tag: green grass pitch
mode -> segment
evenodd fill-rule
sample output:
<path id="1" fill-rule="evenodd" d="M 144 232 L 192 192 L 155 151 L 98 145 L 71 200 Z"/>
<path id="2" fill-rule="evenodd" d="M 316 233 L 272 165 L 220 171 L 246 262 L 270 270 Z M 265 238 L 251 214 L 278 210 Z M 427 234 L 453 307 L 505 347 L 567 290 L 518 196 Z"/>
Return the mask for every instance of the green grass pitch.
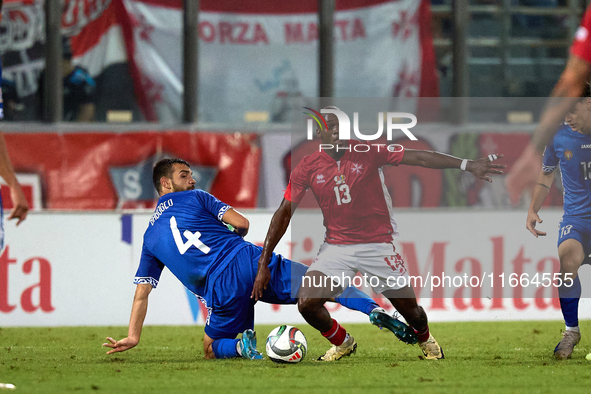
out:
<path id="1" fill-rule="evenodd" d="M 344 325 L 359 343 L 357 354 L 334 363 L 322 363 L 313 361 L 329 347 L 329 343 L 309 326 L 300 326 L 308 341 L 308 353 L 303 362 L 293 365 L 275 364 L 269 360 L 253 361 L 239 359 L 223 360 L 204 360 L 202 349 L 203 328 L 187 326 L 177 327 L 145 327 L 139 346 L 129 351 L 108 356 L 102 345 L 107 335 L 120 339 L 126 335 L 127 327 L 0 328 L 0 382 L 15 384 L 15 393 L 58 393 L 77 392 L 132 393 L 311 393 L 477 393 L 566 393 L 591 392 L 591 362 L 584 358 L 591 350 L 591 321 L 581 322 L 582 340 L 570 360 L 558 361 L 552 357 L 554 347 L 561 337 L 562 322 L 542 322 L 432 323 L 431 330 L 445 350 L 446 360 L 428 361 L 420 359 L 420 348 L 398 342 L 391 333 L 368 324 L 348 324 Z M 264 340 L 274 326 L 256 326 L 260 350 L 264 349 Z"/>

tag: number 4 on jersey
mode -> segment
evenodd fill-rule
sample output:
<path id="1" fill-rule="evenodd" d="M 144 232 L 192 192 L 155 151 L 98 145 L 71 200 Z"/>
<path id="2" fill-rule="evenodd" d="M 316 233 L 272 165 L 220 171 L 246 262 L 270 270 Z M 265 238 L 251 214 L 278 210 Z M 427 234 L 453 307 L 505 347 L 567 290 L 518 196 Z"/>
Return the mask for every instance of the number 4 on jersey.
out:
<path id="1" fill-rule="evenodd" d="M 198 231 L 192 234 L 189 230 L 185 230 L 183 234 L 187 239 L 187 242 L 183 242 L 183 240 L 177 225 L 176 219 L 173 215 L 170 219 L 170 227 L 172 231 L 173 237 L 177 247 L 182 256 L 193 245 L 205 254 L 209 253 L 210 248 L 202 242 L 200 240 L 201 233 Z"/>

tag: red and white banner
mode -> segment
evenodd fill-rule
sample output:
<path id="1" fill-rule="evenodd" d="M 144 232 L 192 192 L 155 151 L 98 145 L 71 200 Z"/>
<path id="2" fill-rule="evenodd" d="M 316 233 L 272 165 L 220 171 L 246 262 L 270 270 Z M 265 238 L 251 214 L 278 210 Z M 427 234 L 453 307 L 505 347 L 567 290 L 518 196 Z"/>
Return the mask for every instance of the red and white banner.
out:
<path id="1" fill-rule="evenodd" d="M 200 2 L 199 42 L 199 120 L 206 122 L 242 122 L 248 112 L 268 113 L 270 121 L 289 121 L 289 97 L 313 97 L 318 95 L 318 28 L 317 1 L 281 2 L 271 1 L 241 2 L 205 0 Z M 404 0 L 397 1 L 377 0 L 369 1 L 346 0 L 337 2 L 334 26 L 335 48 L 335 97 L 438 97 L 438 85 L 435 73 L 435 61 L 430 32 L 431 15 L 428 1 Z M 164 121 L 179 121 L 182 113 L 182 0 L 123 0 L 133 28 L 133 38 L 126 36 L 128 48 L 134 52 L 130 58 L 141 75 L 142 89 L 147 98 L 143 112 Z"/>
<path id="2" fill-rule="evenodd" d="M 118 14 L 120 0 L 98 0 L 90 2 L 85 0 L 66 0 L 63 5 L 62 20 L 62 34 L 67 37 L 71 37 L 71 46 L 74 62 L 88 69 L 92 76 L 96 78 L 108 65 L 127 61 L 127 55 L 123 38 L 121 24 L 123 20 Z M 44 67 L 43 48 L 45 36 L 44 0 L 25 0 L 21 1 L 4 1 L 3 16 L 0 46 L 1 53 L 9 53 L 13 51 L 33 51 L 19 58 L 4 60 L 5 71 L 11 75 L 36 60 L 42 61 L 35 66 L 37 72 Z M 19 74 L 20 78 L 37 79 L 35 74 Z M 23 88 L 20 84 L 28 82 L 14 79 L 20 92 Z"/>
<path id="3" fill-rule="evenodd" d="M 62 14 L 62 33 L 71 38 L 71 46 L 74 62 L 86 68 L 93 77 L 98 76 L 104 69 L 113 64 L 127 62 L 127 55 L 122 31 L 121 18 L 117 13 L 122 9 L 117 7 L 118 0 L 99 0 L 92 2 L 81 0 L 68 0 Z"/>
<path id="4" fill-rule="evenodd" d="M 134 94 L 141 100 L 141 89 L 130 88 L 122 91 L 121 86 L 132 86 L 131 79 L 133 69 L 127 67 L 127 50 L 123 32 L 132 28 L 126 25 L 127 20 L 121 0 L 64 0 L 62 7 L 62 35 L 68 37 L 73 63 L 87 69 L 97 84 L 97 89 L 100 93 L 95 99 L 98 120 L 103 120 L 108 109 L 135 109 Z M 0 51 L 3 55 L 3 77 L 14 83 L 16 97 L 5 94 L 5 100 L 17 100 L 23 103 L 23 109 L 7 113 L 7 120 L 23 121 L 40 120 L 41 103 L 37 95 L 39 87 L 39 76 L 45 65 L 45 21 L 44 0 L 7 1 L 3 7 L 0 34 Z M 102 78 L 105 71 L 111 69 L 106 78 Z"/>
<path id="5" fill-rule="evenodd" d="M 317 57 L 318 43 L 317 0 L 294 2 L 242 2 L 205 0 L 200 2 L 199 43 L 199 68 L 200 120 L 206 122 L 242 122 L 248 112 L 268 113 L 270 121 L 285 122 L 288 117 L 288 98 L 296 96 L 317 97 L 318 76 Z M 98 78 L 109 66 L 129 62 L 128 72 L 112 73 L 104 82 L 103 93 L 115 89 L 127 75 L 131 75 L 136 99 L 147 121 L 181 121 L 183 88 L 182 79 L 182 0 L 66 0 L 63 7 L 62 28 L 64 35 L 70 37 L 74 63 L 88 69 L 92 77 Z M 337 2 L 334 25 L 335 47 L 335 97 L 434 97 L 439 96 L 430 28 L 431 18 L 429 1 L 401 0 L 346 0 Z M 16 84 L 16 89 L 27 109 L 21 119 L 34 119 L 37 111 L 31 110 L 39 104 L 28 98 L 37 92 L 39 72 L 44 68 L 44 0 L 6 2 L 0 37 L 0 49 L 4 55 L 6 76 Z"/>
<path id="6" fill-rule="evenodd" d="M 0 254 L 0 322 L 2 326 L 36 326 L 127 325 L 135 287 L 132 282 L 140 257 L 143 234 L 151 213 L 124 215 L 113 213 L 97 213 L 91 214 L 34 212 L 17 228 L 12 221 L 6 224 L 6 247 Z M 545 222 L 540 227 L 548 232 L 546 239 L 534 237 L 523 227 L 527 211 L 496 211 L 492 212 L 466 213 L 403 212 L 395 216 L 402 236 L 395 243 L 411 275 L 448 276 L 455 279 L 464 275 L 484 277 L 489 289 L 483 289 L 473 283 L 463 287 L 414 287 L 431 321 L 518 320 L 562 320 L 554 288 L 532 283 L 535 273 L 550 275 L 557 271 L 556 226 L 561 214 L 557 211 L 540 212 Z M 208 312 L 180 283 L 168 270 L 164 271 L 158 287 L 151 293 L 146 325 L 192 324 L 203 325 Z M 293 220 L 305 219 L 308 226 L 306 233 L 297 232 L 293 226 L 277 247 L 277 252 L 307 263 L 316 256 L 322 234 L 322 218 L 297 211 Z M 272 324 L 303 323 L 296 306 L 280 306 L 257 303 L 256 322 Z M 272 212 L 244 211 L 252 224 L 247 239 L 256 244 L 262 244 L 272 216 Z M 329 308 L 334 318 L 342 322 L 368 323 L 367 316 L 330 303 Z M 584 286 L 580 309 L 580 319 L 591 319 L 589 289 Z M 586 265 L 580 269 L 581 283 L 589 283 L 590 269 Z M 492 290 L 489 282 L 490 274 L 497 278 L 504 274 L 505 281 L 495 280 Z M 379 302 L 391 311 L 392 307 L 380 298 Z M 493 297 L 487 298 L 490 290 L 494 292 Z M 528 284 L 523 282 L 528 274 Z"/>
<path id="7" fill-rule="evenodd" d="M 20 178 L 34 208 L 74 210 L 97 210 L 121 208 L 146 208 L 154 206 L 156 196 L 152 181 L 152 167 L 157 160 L 164 157 L 180 157 L 191 164 L 197 187 L 211 192 L 232 206 L 244 208 L 256 208 L 258 195 L 260 159 L 261 155 L 257 136 L 253 134 L 235 134 L 180 131 L 169 131 L 161 132 L 98 133 L 49 133 L 9 134 L 5 135 L 12 162 L 16 172 L 30 177 Z M 11 208 L 10 199 L 3 195 L 4 207 Z"/>

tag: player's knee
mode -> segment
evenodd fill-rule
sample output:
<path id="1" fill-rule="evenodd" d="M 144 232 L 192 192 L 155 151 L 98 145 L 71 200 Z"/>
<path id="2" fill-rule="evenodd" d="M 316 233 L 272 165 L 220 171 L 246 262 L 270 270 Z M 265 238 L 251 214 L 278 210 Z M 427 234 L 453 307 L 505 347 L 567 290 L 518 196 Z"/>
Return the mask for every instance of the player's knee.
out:
<path id="1" fill-rule="evenodd" d="M 305 314 L 310 308 L 310 299 L 306 298 L 299 298 L 298 301 L 298 310 L 301 314 Z"/>
<path id="2" fill-rule="evenodd" d="M 576 274 L 585 257 L 585 254 L 582 245 L 578 241 L 569 239 L 563 242 L 559 247 L 559 256 L 561 267 L 562 273 Z"/>
<path id="3" fill-rule="evenodd" d="M 573 253 L 566 253 L 560 256 L 561 270 L 563 274 L 567 273 L 569 274 L 576 275 L 581 264 L 585 256 Z"/>

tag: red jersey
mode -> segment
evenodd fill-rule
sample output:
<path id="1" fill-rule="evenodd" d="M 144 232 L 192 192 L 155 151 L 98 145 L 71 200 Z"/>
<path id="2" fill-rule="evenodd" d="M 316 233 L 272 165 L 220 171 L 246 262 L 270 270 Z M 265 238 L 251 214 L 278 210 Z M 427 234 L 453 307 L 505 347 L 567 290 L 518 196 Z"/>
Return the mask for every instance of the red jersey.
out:
<path id="1" fill-rule="evenodd" d="M 396 224 L 393 218 L 391 198 L 386 188 L 381 167 L 387 164 L 398 165 L 404 156 L 404 149 L 397 144 L 395 152 L 390 152 L 386 145 L 372 146 L 368 152 L 355 152 L 354 145 L 365 145 L 358 141 L 350 141 L 351 151 L 346 151 L 340 161 L 336 161 L 323 151 L 319 151 L 304 157 L 293 170 L 284 197 L 294 203 L 299 203 L 308 189 L 311 189 L 322 211 L 326 230 L 325 240 L 330 244 L 351 244 L 391 242 L 398 234 Z"/>
<path id="2" fill-rule="evenodd" d="M 586 10 L 580 25 L 576 32 L 570 51 L 572 54 L 590 63 L 591 63 L 591 5 Z"/>

